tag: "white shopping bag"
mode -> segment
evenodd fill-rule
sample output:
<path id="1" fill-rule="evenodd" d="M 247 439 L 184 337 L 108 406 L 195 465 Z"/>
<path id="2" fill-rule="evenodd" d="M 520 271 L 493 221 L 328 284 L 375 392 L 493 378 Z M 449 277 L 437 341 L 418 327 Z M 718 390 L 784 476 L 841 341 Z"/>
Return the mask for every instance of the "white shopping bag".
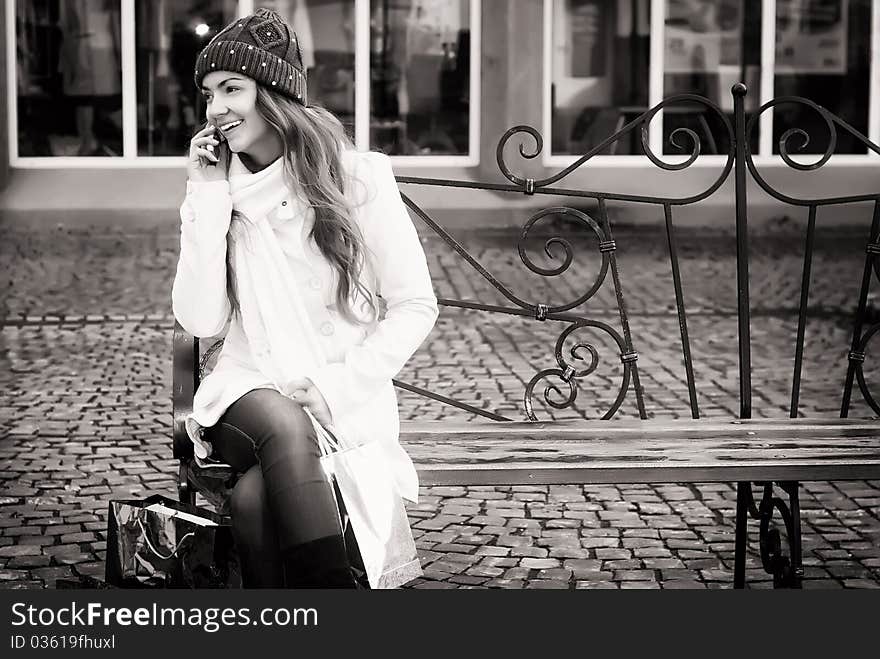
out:
<path id="1" fill-rule="evenodd" d="M 335 479 L 357 542 L 371 588 L 376 589 L 395 588 L 422 575 L 421 568 L 405 508 L 383 455 L 381 445 L 375 442 L 345 448 L 306 410 L 315 428 L 322 456 L 321 462 L 329 478 Z"/>

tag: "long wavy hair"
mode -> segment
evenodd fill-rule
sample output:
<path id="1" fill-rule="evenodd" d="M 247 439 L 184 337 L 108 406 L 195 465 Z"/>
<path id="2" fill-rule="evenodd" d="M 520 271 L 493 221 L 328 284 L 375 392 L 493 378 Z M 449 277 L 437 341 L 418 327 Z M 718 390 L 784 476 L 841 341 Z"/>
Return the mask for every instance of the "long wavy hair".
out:
<path id="1" fill-rule="evenodd" d="M 339 119 L 326 109 L 316 106 L 306 107 L 257 83 L 256 109 L 283 141 L 284 175 L 291 190 L 300 191 L 316 216 L 310 235 L 337 275 L 336 305 L 344 318 L 357 324 L 368 324 L 378 317 L 379 307 L 374 295 L 361 281 L 361 275 L 371 256 L 353 214 L 353 204 L 345 197 L 346 183 L 341 161 L 341 150 L 354 147 Z M 227 293 L 234 313 L 240 314 L 240 303 L 236 288 L 231 246 L 236 232 L 231 229 L 227 236 Z M 353 306 L 358 293 L 362 296 L 371 316 L 369 321 L 355 315 Z M 233 211 L 231 223 L 248 221 L 239 211 Z"/>

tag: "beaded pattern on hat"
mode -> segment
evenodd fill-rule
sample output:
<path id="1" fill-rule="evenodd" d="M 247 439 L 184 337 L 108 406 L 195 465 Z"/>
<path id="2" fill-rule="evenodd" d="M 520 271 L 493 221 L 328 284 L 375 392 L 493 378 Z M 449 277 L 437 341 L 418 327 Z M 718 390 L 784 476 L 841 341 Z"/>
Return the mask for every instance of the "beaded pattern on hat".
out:
<path id="1" fill-rule="evenodd" d="M 198 87 L 207 73 L 221 70 L 241 73 L 306 105 L 306 79 L 302 69 L 302 62 L 296 37 L 275 12 L 260 9 L 256 15 L 237 20 L 218 33 L 198 56 L 195 69 L 195 82 Z"/>

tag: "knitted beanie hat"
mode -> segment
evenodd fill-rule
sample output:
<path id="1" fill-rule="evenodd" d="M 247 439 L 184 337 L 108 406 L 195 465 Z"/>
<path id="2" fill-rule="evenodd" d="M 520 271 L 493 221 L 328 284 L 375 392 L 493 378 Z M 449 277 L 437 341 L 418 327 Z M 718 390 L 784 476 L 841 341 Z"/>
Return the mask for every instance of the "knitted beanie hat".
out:
<path id="1" fill-rule="evenodd" d="M 260 8 L 255 14 L 235 20 L 215 36 L 197 57 L 194 78 L 196 87 L 200 87 L 205 75 L 213 71 L 239 72 L 307 106 L 306 79 L 299 43 L 293 30 L 276 12 Z"/>

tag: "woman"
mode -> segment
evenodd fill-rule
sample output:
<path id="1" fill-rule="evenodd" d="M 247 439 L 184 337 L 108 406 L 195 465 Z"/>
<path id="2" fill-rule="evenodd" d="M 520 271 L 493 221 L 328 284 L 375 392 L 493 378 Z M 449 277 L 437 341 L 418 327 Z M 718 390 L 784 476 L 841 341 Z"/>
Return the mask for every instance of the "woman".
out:
<path id="1" fill-rule="evenodd" d="M 416 501 L 419 483 L 412 463 L 400 446 L 397 401 L 391 381 L 430 332 L 437 317 L 437 304 L 420 241 L 402 202 L 387 155 L 355 152 L 339 121 L 327 111 L 307 104 L 305 73 L 295 33 L 275 12 L 263 10 L 232 22 L 209 43 L 196 60 L 195 81 L 205 97 L 207 125 L 191 139 L 186 197 L 181 208 L 181 251 L 172 293 L 174 316 L 195 337 L 215 336 L 226 329 L 225 342 L 214 370 L 202 381 L 186 424 L 197 456 L 221 459 L 242 472 L 230 499 L 233 530 L 242 556 L 244 587 L 357 587 L 347 555 L 333 490 L 321 470 L 314 428 L 303 407 L 345 443 L 380 442 L 399 491 L 404 498 Z M 382 315 L 378 295 L 387 307 Z"/>

